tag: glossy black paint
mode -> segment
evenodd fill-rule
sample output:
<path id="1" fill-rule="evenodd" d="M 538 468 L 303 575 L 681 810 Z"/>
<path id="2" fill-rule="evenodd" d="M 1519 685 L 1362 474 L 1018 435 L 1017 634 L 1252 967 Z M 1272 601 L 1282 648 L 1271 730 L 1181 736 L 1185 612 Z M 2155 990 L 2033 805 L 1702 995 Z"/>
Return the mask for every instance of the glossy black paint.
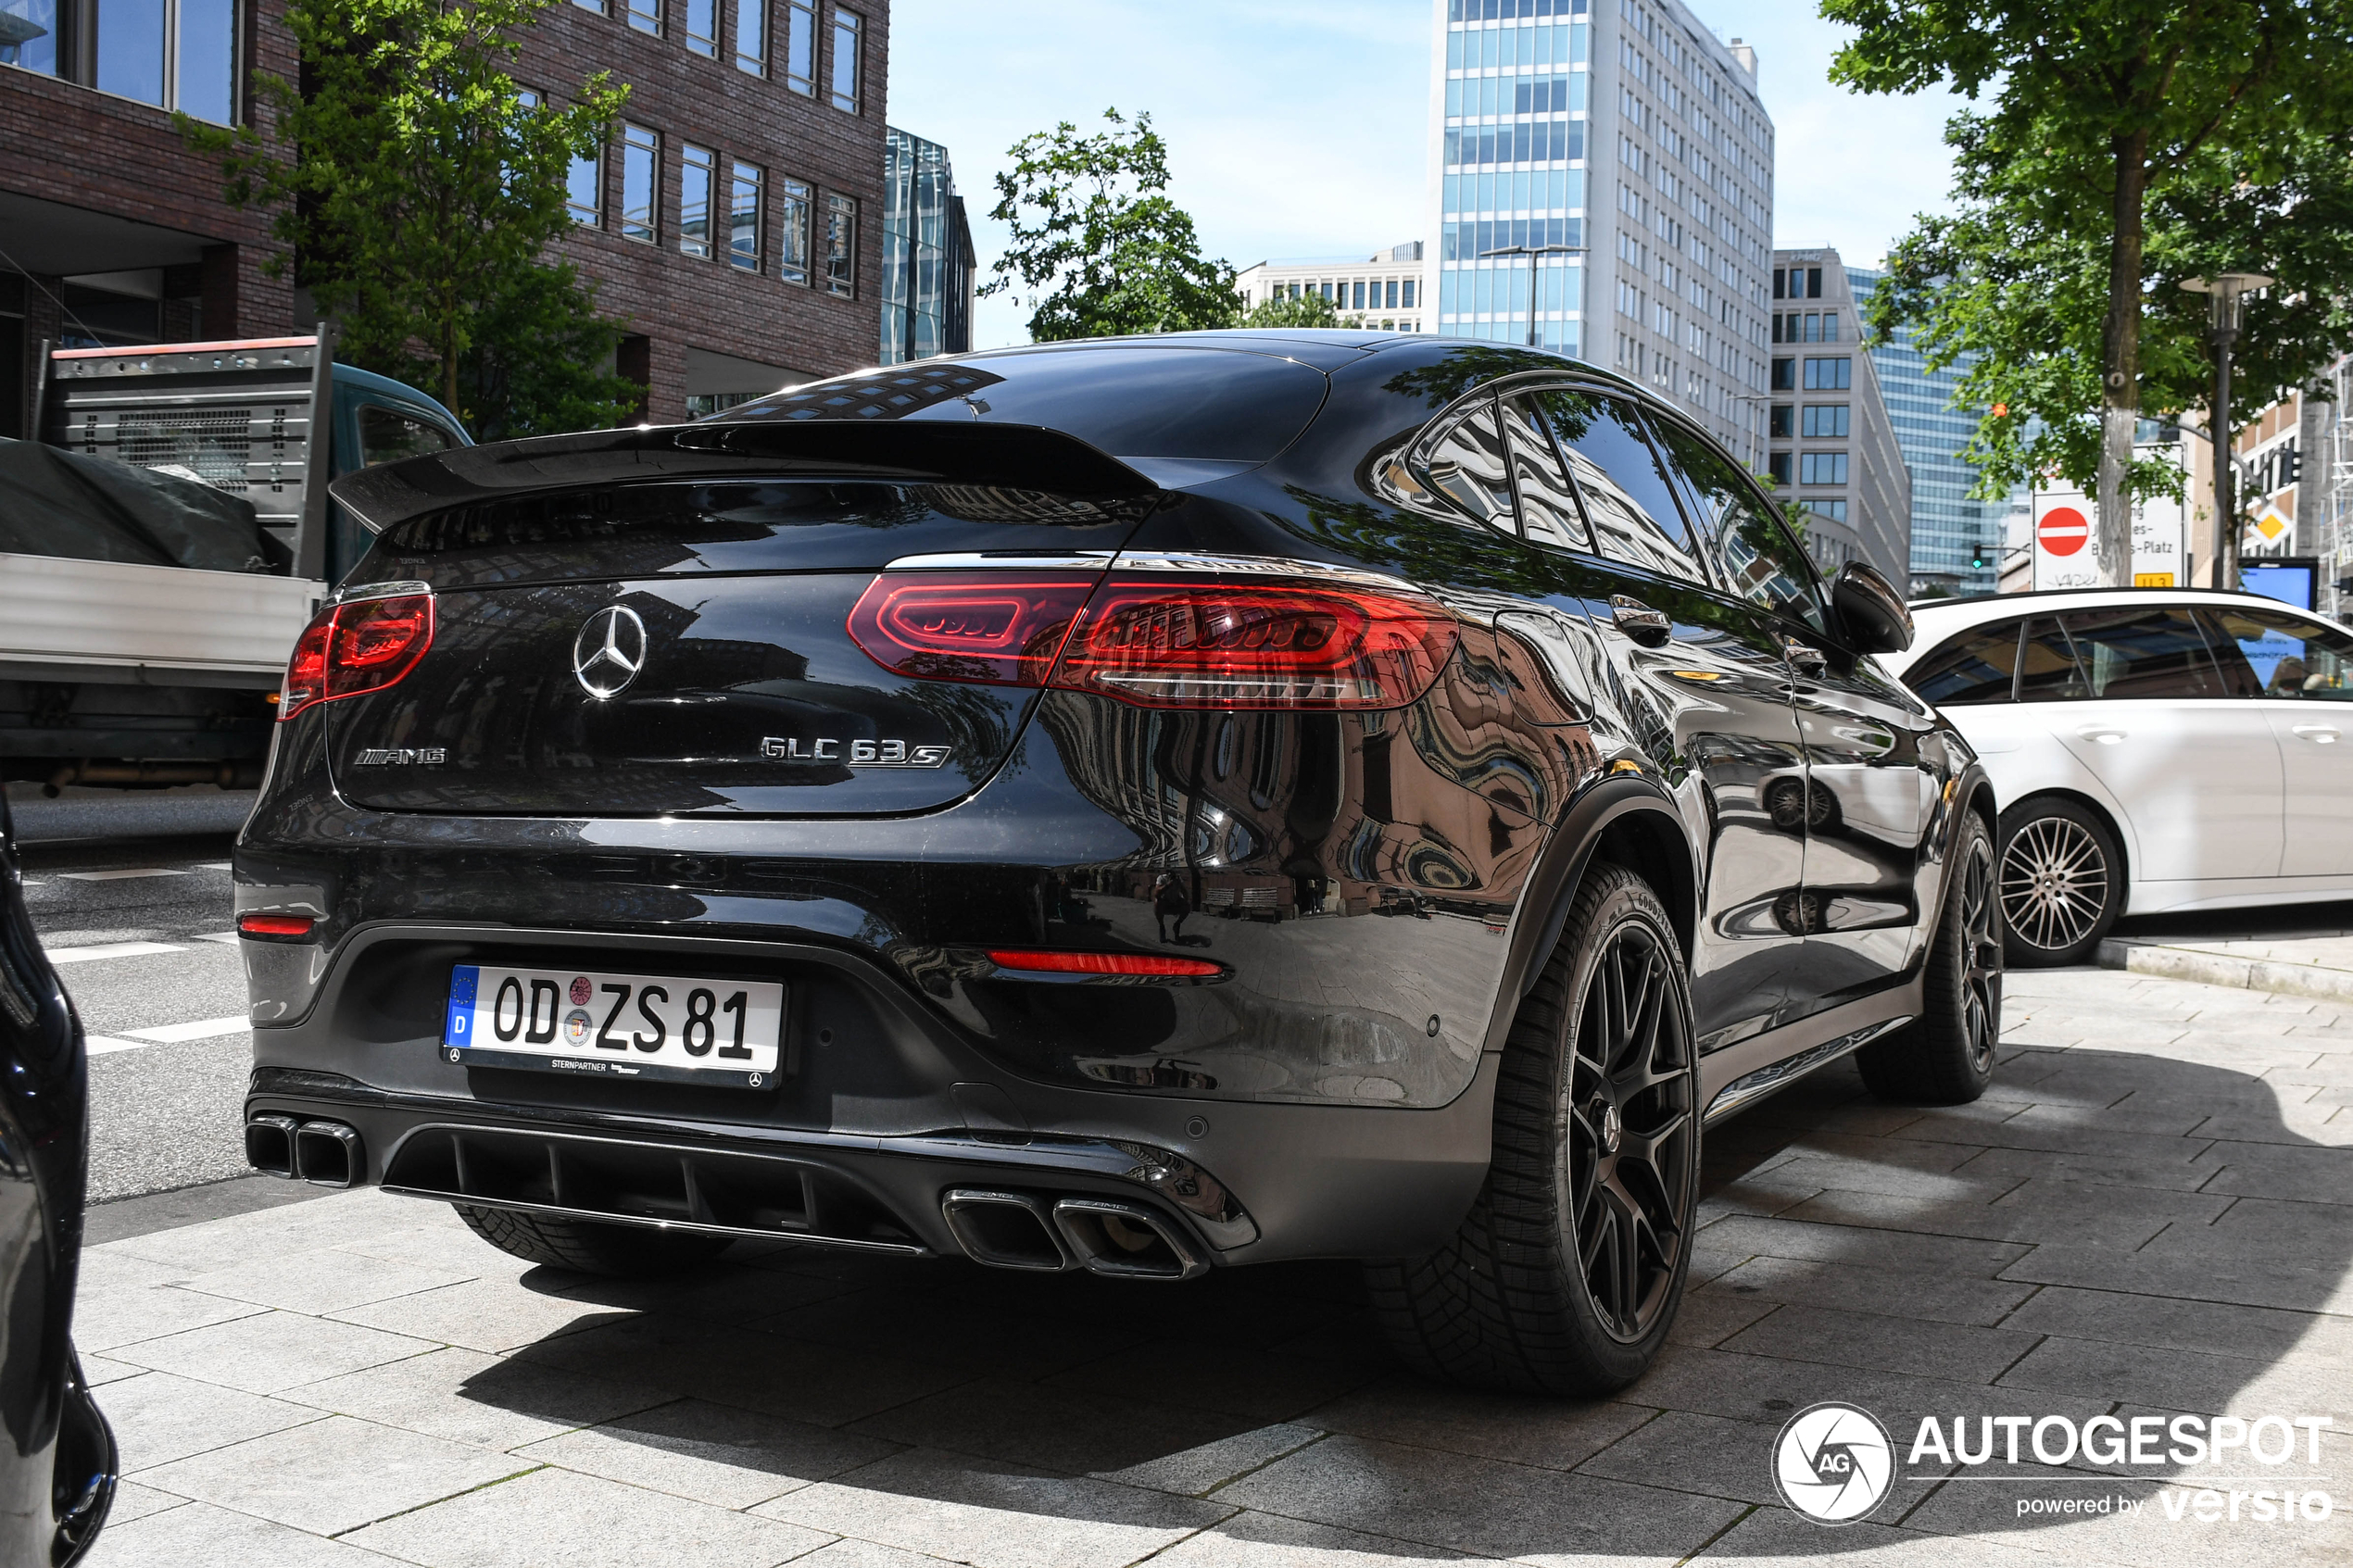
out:
<path id="1" fill-rule="evenodd" d="M 0 1562 L 61 1565 L 78 1560 L 95 1537 L 113 1498 L 118 1465 L 113 1436 L 83 1382 L 69 1334 L 82 1238 L 88 1146 L 86 1066 L 82 1028 L 25 912 L 13 833 L 5 801 L 0 801 L 0 1295 L 7 1302 L 6 1333 L 0 1336 Z"/>
<path id="2" fill-rule="evenodd" d="M 316 942 L 244 943 L 256 1007 L 257 1110 L 396 1102 L 421 1115 L 532 1118 L 782 1144 L 856 1137 L 1132 1138 L 1196 1160 L 1253 1214 L 1257 1237 L 1227 1259 L 1416 1249 L 1451 1227 L 1484 1164 L 1484 1075 L 1582 866 L 1597 856 L 1635 866 L 1675 912 L 1687 950 L 1704 1090 L 1907 1009 L 1956 810 L 1991 810 L 1966 746 L 1836 635 L 1827 593 L 1806 567 L 1810 621 L 1736 591 L 1721 559 L 1692 579 L 1522 535 L 1507 482 L 1495 522 L 1465 512 L 1411 474 L 1416 443 L 1500 388 L 1582 387 L 1617 401 L 1630 440 L 1703 440 L 1630 386 L 1555 356 L 1441 340 L 1242 333 L 983 356 L 906 370 L 937 382 L 976 366 L 990 383 L 920 403 L 924 420 L 1067 407 L 1082 438 L 1092 417 L 1070 387 L 1099 377 L 1104 440 L 1144 441 L 1133 407 L 1170 352 L 1200 383 L 1223 356 L 1300 408 L 1299 376 L 1324 377 L 1319 410 L 1271 461 L 1219 460 L 1180 429 L 1166 452 L 1111 450 L 1091 472 L 1158 473 L 1150 495 L 964 486 L 920 465 L 878 476 L 890 414 L 856 427 L 864 475 L 823 475 L 816 422 L 794 426 L 792 463 L 754 473 L 759 410 L 669 438 L 657 482 L 463 495 L 455 470 L 377 482 L 445 497 L 392 527 L 355 577 L 433 583 L 443 610 L 433 653 L 400 686 L 306 711 L 282 726 L 270 780 L 236 854 L 239 908 L 312 913 Z M 1258 557 L 1403 579 L 1449 606 L 1462 640 L 1436 685 L 1404 709 L 1352 713 L 1161 711 L 1087 693 L 907 680 L 868 660 L 844 635 L 847 609 L 879 569 L 908 555 L 1069 555 Z M 434 1048 L 450 965 L 481 960 L 577 966 L 637 943 L 631 965 L 774 975 L 792 989 L 785 1081 L 761 1094 L 455 1067 Z M 988 959 L 996 946 L 1188 953 L 1225 966 L 1214 984 L 1020 978 Z M 573 681 L 571 636 L 590 613 L 619 603 L 644 615 L 653 649 L 642 687 L 598 704 Z M 759 736 L 939 736 L 958 760 L 932 774 L 827 771 L 760 756 Z M 447 763 L 362 764 L 366 751 L 433 746 Z M 1017 397 L 1030 362 L 1050 365 L 1052 396 Z M 685 471 L 724 437 L 729 478 Z M 906 1230 L 941 1244 L 935 1216 L 904 1215 Z"/>

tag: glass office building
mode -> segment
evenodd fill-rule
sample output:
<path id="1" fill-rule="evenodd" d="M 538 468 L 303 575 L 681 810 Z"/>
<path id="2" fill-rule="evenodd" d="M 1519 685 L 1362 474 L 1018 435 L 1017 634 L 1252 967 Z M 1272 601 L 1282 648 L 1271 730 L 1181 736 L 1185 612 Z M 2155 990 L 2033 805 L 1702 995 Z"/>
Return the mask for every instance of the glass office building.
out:
<path id="1" fill-rule="evenodd" d="M 1540 345 L 1612 368 L 1646 383 L 1693 415 L 1753 467 L 1762 466 L 1774 130 L 1756 94 L 1754 50 L 1717 40 L 1679 0 L 1436 0 L 1431 210 L 1436 332 L 1448 335 Z"/>
<path id="2" fill-rule="evenodd" d="M 969 349 L 975 258 L 963 201 L 956 193 L 946 147 L 890 127 L 887 132 L 879 364 L 888 365 Z"/>
<path id="3" fill-rule="evenodd" d="M 2010 499 L 1981 500 L 1969 498 L 1977 470 L 1962 457 L 1982 414 L 1977 408 L 1956 408 L 1951 400 L 1975 357 L 1966 355 L 1945 369 L 1931 371 L 1908 326 L 1898 329 L 1892 342 L 1869 349 L 1888 414 L 1911 477 L 1910 591 L 1913 595 L 1976 595 L 1994 593 L 2002 555 L 2004 527 L 2014 505 Z M 1850 267 L 1846 273 L 1860 313 L 1883 273 Z"/>

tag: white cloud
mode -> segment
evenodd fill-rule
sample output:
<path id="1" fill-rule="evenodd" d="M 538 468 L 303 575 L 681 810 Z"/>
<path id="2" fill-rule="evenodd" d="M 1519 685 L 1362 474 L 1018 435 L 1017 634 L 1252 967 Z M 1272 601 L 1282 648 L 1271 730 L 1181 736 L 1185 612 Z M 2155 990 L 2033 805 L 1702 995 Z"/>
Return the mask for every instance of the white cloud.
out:
<path id="1" fill-rule="evenodd" d="M 1194 215 L 1205 252 L 1241 266 L 1267 257 L 1363 254 L 1424 235 L 1432 13 L 1428 0 L 1288 5 L 1199 0 L 1180 6 L 1133 0 L 898 0 L 892 8 L 889 121 L 948 146 L 971 216 L 984 271 L 1001 251 L 1005 231 L 986 217 L 996 201 L 992 178 L 1020 138 L 1065 119 L 1092 130 L 1105 107 L 1150 114 L 1170 146 L 1173 197 Z M 1851 261 L 1874 261 L 1919 209 L 1942 204 L 1948 164 L 1938 136 L 1947 102 L 1855 98 L 1825 79 L 1840 34 L 1796 0 L 1709 0 L 1698 12 L 1704 21 L 1758 47 L 1763 94 L 1778 126 L 1777 235 L 1784 245 L 1835 245 Z M 1026 342 L 1025 314 L 1001 296 L 978 302 L 975 346 Z"/>

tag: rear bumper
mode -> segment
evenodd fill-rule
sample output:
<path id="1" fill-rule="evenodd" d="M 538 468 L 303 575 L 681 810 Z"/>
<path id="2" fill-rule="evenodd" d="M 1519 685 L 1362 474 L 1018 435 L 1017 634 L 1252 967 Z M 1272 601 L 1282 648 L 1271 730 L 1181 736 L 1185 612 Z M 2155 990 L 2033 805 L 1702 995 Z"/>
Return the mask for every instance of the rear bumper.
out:
<path id="1" fill-rule="evenodd" d="M 812 944 L 388 922 L 353 933 L 335 949 L 245 943 L 257 960 L 321 963 L 315 1002 L 296 1022 L 258 1027 L 247 1115 L 348 1125 L 359 1135 L 349 1182 L 448 1200 L 898 1251 L 962 1253 L 941 1205 L 954 1188 L 1139 1203 L 1181 1233 L 1209 1263 L 1417 1255 L 1443 1244 L 1476 1194 L 1489 1160 L 1494 1057 L 1484 1058 L 1471 1091 L 1431 1110 L 1238 1101 L 1042 1084 L 1007 1073 L 863 957 Z M 788 986 L 787 1072 L 767 1091 L 602 1080 L 448 1063 L 439 1041 L 449 966 L 485 958 L 619 968 L 753 971 Z"/>

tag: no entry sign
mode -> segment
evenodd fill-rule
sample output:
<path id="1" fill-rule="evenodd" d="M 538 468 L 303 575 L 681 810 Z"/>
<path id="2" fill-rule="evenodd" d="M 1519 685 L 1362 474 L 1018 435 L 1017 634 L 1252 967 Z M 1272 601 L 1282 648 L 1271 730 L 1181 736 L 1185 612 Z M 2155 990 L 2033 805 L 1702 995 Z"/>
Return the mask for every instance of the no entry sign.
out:
<path id="1" fill-rule="evenodd" d="M 2037 523 L 2037 538 L 2040 548 L 2052 556 L 2071 557 L 2082 550 L 2090 538 L 2090 526 L 2084 514 L 2072 507 L 2055 507 L 2044 514 Z"/>

